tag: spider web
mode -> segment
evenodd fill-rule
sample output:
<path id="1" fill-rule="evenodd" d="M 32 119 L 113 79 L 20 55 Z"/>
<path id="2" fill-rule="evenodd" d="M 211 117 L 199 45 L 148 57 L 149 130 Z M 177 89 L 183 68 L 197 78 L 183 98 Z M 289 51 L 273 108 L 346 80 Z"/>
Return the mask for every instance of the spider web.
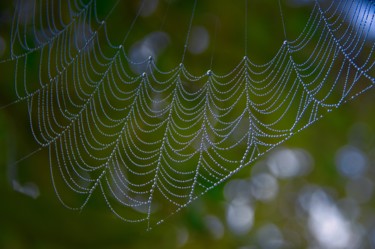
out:
<path id="1" fill-rule="evenodd" d="M 305 27 L 296 40 L 287 39 L 287 28 L 285 24 L 283 6 L 279 3 L 284 31 L 285 41 L 271 60 L 264 64 L 256 64 L 246 55 L 226 74 L 215 72 L 210 66 L 204 74 L 193 74 L 186 65 L 185 61 L 198 1 L 189 3 L 191 9 L 181 62 L 167 71 L 158 67 L 155 54 L 150 53 L 144 60 L 135 60 L 127 54 L 132 33 L 147 1 L 141 2 L 138 12 L 128 25 L 123 40 L 116 44 L 109 39 L 107 22 L 118 3 L 100 19 L 98 13 L 98 2 L 94 0 L 84 2 L 80 0 L 60 1 L 43 0 L 21 1 L 16 4 L 10 36 L 10 58 L 0 62 L 14 64 L 16 102 L 27 102 L 31 133 L 41 148 L 36 151 L 48 149 L 52 182 L 59 199 L 68 209 L 83 210 L 95 191 L 101 194 L 109 208 L 118 218 L 128 222 L 146 222 L 148 229 L 178 211 L 246 166 L 268 151 L 311 125 L 329 112 L 373 87 L 374 83 L 374 44 L 371 34 L 374 24 L 374 2 L 354 0 L 333 1 L 327 6 L 315 1 Z"/>

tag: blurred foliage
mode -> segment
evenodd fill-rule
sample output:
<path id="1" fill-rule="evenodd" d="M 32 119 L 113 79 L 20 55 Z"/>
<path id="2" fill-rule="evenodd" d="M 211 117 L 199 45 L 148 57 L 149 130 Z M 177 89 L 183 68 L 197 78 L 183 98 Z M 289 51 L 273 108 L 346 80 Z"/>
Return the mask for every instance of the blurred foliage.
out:
<path id="1" fill-rule="evenodd" d="M 375 116 L 375 99 L 373 90 L 328 115 L 322 120 L 293 138 L 283 145 L 287 148 L 302 148 L 310 153 L 313 159 L 312 171 L 305 176 L 288 179 L 278 179 L 278 196 L 270 201 L 252 201 L 254 209 L 254 222 L 250 230 L 244 234 L 233 233 L 227 223 L 226 216 L 228 201 L 223 196 L 224 183 L 161 225 L 146 233 L 144 225 L 124 223 L 113 216 L 99 196 L 95 196 L 82 213 L 73 212 L 64 208 L 55 196 L 50 180 L 47 152 L 43 151 L 25 161 L 12 166 L 13 163 L 37 147 L 29 131 L 26 103 L 19 103 L 0 110 L 0 194 L 3 198 L 0 208 L 0 247 L 5 249 L 40 248 L 193 248 L 303 248 L 314 244 L 314 238 L 309 234 L 308 221 L 298 216 L 296 197 L 305 186 L 316 186 L 326 191 L 337 201 L 346 198 L 348 180 L 336 168 L 336 155 L 338 150 L 348 144 L 359 147 L 369 158 L 367 175 L 374 183 L 375 141 Z M 224 74 L 243 58 L 245 41 L 244 28 L 245 15 L 244 2 L 218 1 L 199 1 L 194 24 L 205 26 L 210 34 L 210 44 L 206 51 L 199 55 L 187 54 L 186 65 L 193 73 L 204 73 L 213 57 L 213 71 Z M 144 37 L 147 32 L 161 28 L 171 36 L 171 42 L 158 61 L 161 68 L 172 68 L 179 62 L 182 52 L 192 8 L 193 1 L 175 1 L 168 7 L 167 1 L 160 0 L 157 10 L 148 17 L 143 17 L 135 25 L 127 44 L 132 44 Z M 247 43 L 249 56 L 255 63 L 264 63 L 274 56 L 284 40 L 279 9 L 276 1 L 248 0 L 248 36 Z M 139 1 L 121 1 L 108 20 L 109 34 L 115 40 L 120 41 L 130 25 L 139 6 Z M 308 17 L 312 5 L 294 6 L 289 2 L 283 4 L 289 38 L 296 37 L 302 29 Z M 363 224 L 364 234 L 362 240 L 369 241 L 375 237 L 370 233 L 375 226 L 375 204 L 373 198 L 366 202 L 358 204 L 362 209 L 356 221 Z M 12 66 L 1 65 L 0 82 L 0 107 L 15 100 L 13 81 Z M 268 224 L 275 224 L 283 235 L 284 243 L 278 247 L 261 244 L 259 229 Z M 12 4 L 2 1 L 0 7 L 0 31 L 0 38 L 9 42 L 9 30 L 13 8 Z M 267 155 L 253 166 L 245 168 L 235 176 L 240 179 L 249 179 L 259 171 L 266 172 Z M 15 190 L 15 181 L 26 188 L 30 182 L 35 184 L 41 195 L 34 199 Z M 218 217 L 224 229 L 222 235 L 213 233 L 206 221 L 208 215 Z M 359 144 L 352 144 L 359 131 L 352 132 L 357 124 L 363 124 L 370 131 L 360 138 Z M 113 1 L 98 1 L 99 16 L 104 15 L 112 8 Z"/>

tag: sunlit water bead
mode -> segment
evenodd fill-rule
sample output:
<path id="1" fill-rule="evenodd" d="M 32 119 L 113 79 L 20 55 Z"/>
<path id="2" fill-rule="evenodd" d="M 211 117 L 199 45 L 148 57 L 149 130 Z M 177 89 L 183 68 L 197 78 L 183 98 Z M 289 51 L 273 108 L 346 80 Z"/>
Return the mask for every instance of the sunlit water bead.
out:
<path id="1" fill-rule="evenodd" d="M 30 24 L 33 20 L 33 15 L 35 12 L 35 6 L 37 3 L 33 1 L 24 1 L 20 7 L 19 12 L 17 18 L 19 19 L 18 21 L 24 25 Z"/>
<path id="2" fill-rule="evenodd" d="M 300 194 L 298 201 L 306 212 L 309 232 L 313 237 L 318 248 L 336 249 L 347 248 L 359 248 L 363 235 L 363 228 L 343 215 L 343 212 L 339 209 L 337 204 L 332 200 L 328 194 L 318 187 L 306 187 Z"/>
<path id="3" fill-rule="evenodd" d="M 189 238 L 189 233 L 186 227 L 181 227 L 176 230 L 176 243 L 178 248 L 182 247 L 188 242 Z"/>
<path id="4" fill-rule="evenodd" d="M 340 174 L 350 179 L 355 179 L 360 177 L 365 173 L 368 163 L 368 158 L 366 154 L 361 150 L 355 147 L 351 146 L 345 146 L 338 150 L 338 151 L 336 155 L 336 166 Z"/>
<path id="5" fill-rule="evenodd" d="M 82 21 L 75 26 L 74 33 L 74 40 L 75 42 L 71 44 L 79 51 L 84 48 L 85 51 L 91 50 L 94 48 L 95 44 L 93 41 L 94 38 L 97 33 L 94 31 L 89 23 Z M 104 25 L 103 21 L 101 25 Z M 42 32 L 44 31 L 40 31 L 38 32 Z"/>
<path id="6" fill-rule="evenodd" d="M 217 240 L 222 238 L 225 232 L 224 226 L 220 219 L 217 217 L 213 215 L 207 215 L 204 219 L 205 226 L 206 226 L 209 232 L 214 239 L 218 239 Z"/>
<path id="7" fill-rule="evenodd" d="M 227 183 L 224 188 L 224 196 L 227 201 L 231 201 L 237 198 L 244 198 L 251 199 L 251 185 L 249 180 L 232 180 Z"/>
<path id="8" fill-rule="evenodd" d="M 260 161 L 255 164 L 252 168 L 251 178 L 244 180 L 234 180 L 230 181 L 225 185 L 224 190 L 224 196 L 227 201 L 232 201 L 238 199 L 245 199 L 249 201 L 256 200 L 266 202 L 273 200 L 276 196 L 278 192 L 279 188 L 277 180 L 274 176 L 267 171 L 267 166 L 264 161 Z"/>
<path id="9" fill-rule="evenodd" d="M 36 184 L 32 182 L 26 183 L 22 185 L 20 183 L 18 180 L 12 180 L 12 186 L 13 190 L 30 197 L 34 199 L 38 198 L 40 196 L 40 192 L 39 188 Z"/>
<path id="10" fill-rule="evenodd" d="M 268 167 L 270 171 L 275 177 L 283 179 L 301 176 L 308 174 L 311 170 L 313 165 L 313 161 L 311 155 L 307 151 L 300 149 L 291 149 L 281 148 L 270 154 L 266 162 Z"/>
<path id="11" fill-rule="evenodd" d="M 134 63 L 130 63 L 130 66 L 134 73 L 140 73 L 146 72 L 149 67 L 149 61 L 150 63 L 149 57 L 156 61 L 158 57 L 163 50 L 167 47 L 170 42 L 170 38 L 168 34 L 160 31 L 156 31 L 149 34 L 143 39 L 137 42 L 130 48 L 129 54 L 130 60 Z"/>
<path id="12" fill-rule="evenodd" d="M 281 248 L 283 247 L 285 243 L 283 237 L 283 236 L 279 228 L 275 225 L 271 223 L 270 224 L 266 224 L 262 226 L 257 230 L 256 235 L 257 241 L 259 245 L 262 249 L 276 249 Z"/>
<path id="13" fill-rule="evenodd" d="M 137 196 L 132 197 L 134 201 L 133 205 L 131 206 L 133 210 L 134 210 L 142 214 L 148 214 L 149 212 L 152 214 L 160 210 L 160 209 L 162 205 L 154 200 L 150 208 L 149 207 L 148 203 L 147 205 L 147 201 L 148 199 L 146 197 L 140 196 L 139 195 Z M 161 222 L 160 220 L 158 224 L 160 224 L 162 223 L 162 219 Z M 139 203 L 144 203 L 143 205 L 139 205 Z"/>
<path id="14" fill-rule="evenodd" d="M 237 235 L 241 235 L 245 234 L 250 230 L 253 225 L 254 213 L 253 205 L 252 204 L 253 200 L 251 196 L 251 185 L 249 180 L 232 180 L 225 185 L 224 192 L 224 196 L 228 203 L 226 210 L 226 218 L 228 226 L 231 232 Z"/>
<path id="15" fill-rule="evenodd" d="M 151 15 L 156 11 L 159 4 L 159 0 L 145 0 L 140 2 L 141 5 L 142 3 L 142 9 L 141 7 L 140 15 L 143 17 L 147 17 Z"/>
<path id="16" fill-rule="evenodd" d="M 228 205 L 226 211 L 226 218 L 228 226 L 231 232 L 237 235 L 244 235 L 252 228 L 254 220 L 254 209 L 249 199 L 245 198 L 236 198 L 231 201 Z"/>
<path id="17" fill-rule="evenodd" d="M 260 174 L 253 176 L 251 180 L 251 193 L 254 198 L 260 201 L 267 202 L 273 200 L 276 196 L 278 192 L 279 188 L 277 180 L 271 174 L 265 173 L 260 173 Z"/>
<path id="18" fill-rule="evenodd" d="M 374 223 L 372 229 L 369 229 L 367 237 L 368 237 L 369 245 L 370 243 L 370 248 L 375 248 L 375 226 Z"/>
<path id="19" fill-rule="evenodd" d="M 348 5 L 343 5 L 345 6 L 343 10 L 347 13 L 346 17 L 346 21 L 348 22 L 352 22 L 352 20 L 358 16 L 358 15 L 363 17 L 361 20 L 354 22 L 354 25 L 357 30 L 357 32 L 361 32 L 361 30 L 366 30 L 370 31 L 367 34 L 369 39 L 374 40 L 375 38 L 375 25 L 374 21 L 373 16 L 375 13 L 375 6 L 373 5 L 373 1 L 366 1 L 358 0 L 353 3 L 354 4 Z"/>
<path id="20" fill-rule="evenodd" d="M 192 27 L 188 50 L 189 50 L 190 53 L 195 54 L 200 54 L 204 52 L 208 48 L 210 40 L 210 36 L 206 28 L 202 26 L 196 26 Z"/>

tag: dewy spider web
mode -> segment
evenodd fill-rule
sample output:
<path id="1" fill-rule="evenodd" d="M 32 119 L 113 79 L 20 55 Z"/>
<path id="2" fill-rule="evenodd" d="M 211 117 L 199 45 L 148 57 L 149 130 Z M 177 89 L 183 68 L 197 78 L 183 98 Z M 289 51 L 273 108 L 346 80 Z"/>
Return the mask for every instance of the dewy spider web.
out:
<path id="1" fill-rule="evenodd" d="M 184 59 L 190 40 L 190 33 L 198 1 L 191 1 L 192 9 L 181 63 L 169 70 L 160 70 L 152 56 L 142 61 L 135 61 L 127 55 L 127 42 L 143 8 L 143 4 L 128 28 L 121 45 L 113 45 L 109 37 L 107 21 L 112 10 L 101 21 L 97 14 L 97 1 L 84 2 L 80 0 L 62 1 L 43 0 L 21 1 L 16 4 L 10 39 L 11 46 L 10 57 L 1 62 L 14 64 L 16 102 L 27 102 L 31 131 L 40 148 L 49 151 L 50 168 L 53 185 L 61 202 L 68 208 L 79 210 L 83 209 L 95 191 L 101 193 L 110 210 L 121 219 L 128 222 L 145 222 L 149 228 L 181 209 L 268 151 L 321 118 L 326 113 L 372 88 L 374 83 L 374 44 L 370 34 L 374 26 L 374 6 L 372 2 L 356 0 L 333 1 L 326 7 L 315 1 L 305 27 L 297 39 L 285 41 L 272 59 L 263 65 L 255 64 L 246 55 L 228 74 L 221 74 L 208 68 L 204 75 L 193 75 L 186 66 Z M 38 74 L 35 79 L 29 71 L 30 61 L 37 61 Z M 134 68 L 143 68 L 143 72 L 134 73 Z M 69 192 L 76 193 L 77 198 L 70 197 Z M 280 12 L 283 20 L 283 10 L 280 4 Z"/>

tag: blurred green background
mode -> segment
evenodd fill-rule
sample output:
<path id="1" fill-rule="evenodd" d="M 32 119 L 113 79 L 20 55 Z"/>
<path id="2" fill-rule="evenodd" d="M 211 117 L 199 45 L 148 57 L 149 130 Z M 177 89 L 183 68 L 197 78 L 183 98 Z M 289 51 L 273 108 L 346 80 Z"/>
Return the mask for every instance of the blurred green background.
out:
<path id="1" fill-rule="evenodd" d="M 177 248 L 375 248 L 375 210 L 373 194 L 375 179 L 375 104 L 374 91 L 370 90 L 350 103 L 346 104 L 260 159 L 251 166 L 243 169 L 233 178 L 222 184 L 161 225 L 148 232 L 143 225 L 125 223 L 114 217 L 98 196 L 80 213 L 65 209 L 56 198 L 50 179 L 47 151 L 43 151 L 15 165 L 16 161 L 37 148 L 30 133 L 26 102 L 0 109 L 0 194 L 2 198 L 0 209 L 0 248 Z M 211 66 L 214 71 L 222 75 L 232 69 L 242 58 L 245 52 L 245 1 L 218 1 L 198 1 L 193 26 L 204 27 L 202 36 L 207 36 L 207 45 L 186 52 L 186 65 L 193 73 L 202 74 Z M 166 1 L 148 0 L 149 11 L 143 13 L 130 34 L 125 46 L 131 55 L 132 46 L 152 31 L 161 30 L 169 34 L 168 44 L 159 55 L 160 66 L 167 69 L 176 66 L 180 60 L 194 1 Z M 248 0 L 247 55 L 256 63 L 268 62 L 280 47 L 284 39 L 279 9 L 277 1 Z M 107 20 L 108 31 L 115 44 L 125 35 L 139 7 L 139 1 L 121 1 Z M 281 1 L 289 38 L 296 37 L 304 27 L 312 7 L 311 1 Z M 7 58 L 9 53 L 10 27 L 14 5 L 3 1 L 0 5 L 0 58 Z M 15 100 L 12 65 L 0 64 L 0 107 Z M 98 1 L 98 15 L 103 18 L 114 5 L 114 1 Z M 289 171 L 279 170 L 285 166 Z"/>

